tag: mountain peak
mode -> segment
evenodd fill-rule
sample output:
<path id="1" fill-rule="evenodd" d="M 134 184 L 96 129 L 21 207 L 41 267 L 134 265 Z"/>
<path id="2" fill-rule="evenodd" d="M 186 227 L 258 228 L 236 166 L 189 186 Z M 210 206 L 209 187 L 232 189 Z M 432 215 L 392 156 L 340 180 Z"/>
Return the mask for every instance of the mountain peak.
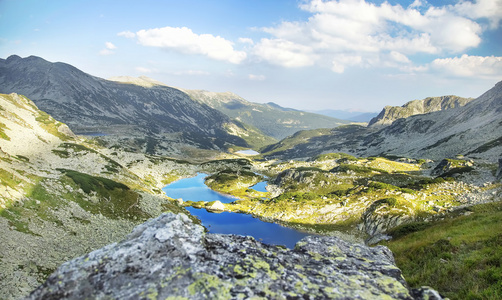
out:
<path id="1" fill-rule="evenodd" d="M 116 76 L 108 78 L 108 80 L 127 84 L 132 84 L 140 86 L 149 88 L 155 86 L 167 86 L 166 84 L 146 76 L 133 77 L 131 76 Z"/>
<path id="2" fill-rule="evenodd" d="M 415 115 L 430 113 L 431 112 L 445 110 L 463 106 L 475 99 L 472 98 L 464 98 L 453 95 L 446 95 L 448 96 L 430 97 L 420 100 L 413 100 L 408 102 L 402 106 L 385 106 L 383 110 L 374 118 L 370 120 L 368 126 L 372 127 L 379 126 L 388 126 L 398 119 L 405 118 Z"/>

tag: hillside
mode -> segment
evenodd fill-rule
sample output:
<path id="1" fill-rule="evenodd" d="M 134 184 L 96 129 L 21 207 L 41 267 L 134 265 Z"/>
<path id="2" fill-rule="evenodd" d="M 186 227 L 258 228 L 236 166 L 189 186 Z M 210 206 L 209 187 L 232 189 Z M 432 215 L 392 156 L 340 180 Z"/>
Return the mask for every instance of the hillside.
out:
<path id="1" fill-rule="evenodd" d="M 231 118 L 256 127 L 264 133 L 276 139 L 281 139 L 293 134 L 298 131 L 303 130 L 326 128 L 331 128 L 350 123 L 350 121 L 337 119 L 322 115 L 285 108 L 273 103 L 262 104 L 250 102 L 230 92 L 222 93 L 211 92 L 202 90 L 184 90 L 192 99 L 205 104 L 223 113 Z"/>
<path id="2" fill-rule="evenodd" d="M 372 118 L 368 124 L 368 126 L 386 126 L 391 124 L 398 119 L 420 114 L 424 114 L 436 111 L 445 110 L 466 105 L 468 103 L 474 99 L 472 98 L 464 98 L 456 96 L 443 96 L 441 97 L 431 97 L 421 100 L 415 100 L 408 102 L 401 107 L 395 106 L 386 106 L 376 117 Z"/>
<path id="3" fill-rule="evenodd" d="M 123 238 L 136 225 L 165 211 L 183 211 L 159 192 L 166 182 L 196 172 L 195 167 L 184 162 L 123 151 L 119 149 L 106 149 L 88 140 L 75 136 L 67 126 L 39 109 L 30 99 L 16 94 L 0 94 L 0 279 L 0 299 L 16 299 L 28 293 L 46 279 L 49 274 L 63 262 Z"/>
<path id="4" fill-rule="evenodd" d="M 6 59 L 0 59 L 0 93 L 20 93 L 31 99 L 44 111 L 65 123 L 76 133 L 95 133 L 119 136 L 148 136 L 161 139 L 166 135 L 200 148 L 213 149 L 224 149 L 229 143 L 245 147 L 249 146 L 242 138 L 229 134 L 225 127 L 232 122 L 227 116 L 207 106 L 197 103 L 181 91 L 167 86 L 153 85 L 146 87 L 133 84 L 124 84 L 106 80 L 89 75 L 68 64 L 48 62 L 41 58 L 33 56 L 22 58 L 13 55 Z"/>
<path id="5" fill-rule="evenodd" d="M 499 82 L 496 86 L 477 98 L 469 102 L 465 106 L 402 118 L 395 121 L 390 125 L 382 128 L 375 126 L 365 127 L 356 125 L 344 126 L 332 129 L 329 133 L 306 140 L 299 140 L 295 143 L 291 143 L 289 149 L 277 150 L 279 144 L 268 146 L 270 153 L 264 153 L 265 157 L 286 159 L 315 156 L 322 153 L 337 152 L 344 152 L 359 156 L 372 156 L 381 155 L 418 158 L 437 159 L 442 159 L 446 157 L 454 157 L 459 154 L 496 161 L 500 156 L 502 145 L 502 118 L 500 112 L 502 112 L 502 82 Z"/>

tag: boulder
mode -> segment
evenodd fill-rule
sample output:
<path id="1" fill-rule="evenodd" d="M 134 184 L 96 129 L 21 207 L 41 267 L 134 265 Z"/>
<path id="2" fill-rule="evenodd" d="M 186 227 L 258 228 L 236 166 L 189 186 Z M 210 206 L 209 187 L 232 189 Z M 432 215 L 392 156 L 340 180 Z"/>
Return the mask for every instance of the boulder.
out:
<path id="1" fill-rule="evenodd" d="M 428 290 L 415 292 L 409 289 L 389 249 L 383 246 L 371 247 L 348 243 L 335 237 L 310 236 L 299 241 L 294 249 L 264 244 L 250 237 L 206 233 L 203 227 L 195 224 L 185 215 L 168 213 L 138 226 L 121 242 L 110 245 L 63 264 L 26 299 L 246 299 L 250 298 L 289 299 L 416 299 L 416 295 L 428 296 L 434 293 Z"/>
<path id="2" fill-rule="evenodd" d="M 218 200 L 216 200 L 216 201 L 208 203 L 206 206 L 206 209 L 212 211 L 225 211 L 225 207 L 223 203 Z"/>

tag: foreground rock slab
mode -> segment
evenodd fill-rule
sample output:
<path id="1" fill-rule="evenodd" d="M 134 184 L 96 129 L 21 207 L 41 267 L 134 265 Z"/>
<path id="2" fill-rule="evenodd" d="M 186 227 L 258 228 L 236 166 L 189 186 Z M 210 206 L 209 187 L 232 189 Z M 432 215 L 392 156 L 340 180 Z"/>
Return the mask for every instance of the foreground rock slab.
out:
<path id="1" fill-rule="evenodd" d="M 414 299 L 428 296 L 432 299 L 440 299 L 439 295 L 431 290 L 410 291 L 388 248 L 382 246 L 372 247 L 347 243 L 335 237 L 307 237 L 298 242 L 294 249 L 263 244 L 250 237 L 205 233 L 204 228 L 193 223 L 186 215 L 168 213 L 138 226 L 122 242 L 112 244 L 66 263 L 50 276 L 46 282 L 33 292 L 27 299 L 246 299 L 250 298 L 285 299 Z"/>

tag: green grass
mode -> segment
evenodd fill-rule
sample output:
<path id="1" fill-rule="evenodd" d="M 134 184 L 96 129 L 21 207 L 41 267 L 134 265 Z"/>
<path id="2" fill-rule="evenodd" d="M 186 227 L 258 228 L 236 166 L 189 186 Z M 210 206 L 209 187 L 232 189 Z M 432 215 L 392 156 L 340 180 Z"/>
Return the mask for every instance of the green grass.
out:
<path id="1" fill-rule="evenodd" d="M 317 156 L 312 159 L 312 161 L 318 161 L 335 160 L 346 159 L 350 161 L 357 161 L 357 158 L 351 155 L 344 153 L 338 152 L 340 153 L 332 153 L 322 154 Z"/>
<path id="2" fill-rule="evenodd" d="M 0 123 L 0 138 L 2 138 L 2 139 L 10 141 L 10 137 L 5 133 L 5 129 L 8 129 L 6 125 L 2 123 Z"/>
<path id="3" fill-rule="evenodd" d="M 112 219 L 125 218 L 134 220 L 141 219 L 147 219 L 149 216 L 139 208 L 139 194 L 129 189 L 129 187 L 123 184 L 106 178 L 94 176 L 71 170 L 64 170 L 60 169 L 63 173 L 73 181 L 75 185 L 82 189 L 87 194 L 95 193 L 98 198 L 98 202 L 88 201 L 81 197 L 73 197 L 73 201 L 77 202 L 82 208 L 94 214 L 100 213 L 104 216 Z M 71 198 L 72 194 L 68 194 L 67 197 Z"/>
<path id="4" fill-rule="evenodd" d="M 356 165 L 352 164 L 340 164 L 339 166 L 334 168 L 331 172 L 346 172 L 350 171 L 354 172 L 358 174 L 370 174 L 375 172 L 382 173 L 389 173 L 386 171 L 381 169 L 363 166 Z"/>
<path id="5" fill-rule="evenodd" d="M 452 299 L 502 299 L 502 201 L 488 204 L 477 205 L 468 209 L 471 214 L 450 218 L 430 224 L 424 223 L 409 224 L 395 229 L 390 234 L 395 236 L 395 240 L 385 243 L 394 253 L 397 263 L 411 287 L 426 285 L 432 286 L 443 295 Z"/>

